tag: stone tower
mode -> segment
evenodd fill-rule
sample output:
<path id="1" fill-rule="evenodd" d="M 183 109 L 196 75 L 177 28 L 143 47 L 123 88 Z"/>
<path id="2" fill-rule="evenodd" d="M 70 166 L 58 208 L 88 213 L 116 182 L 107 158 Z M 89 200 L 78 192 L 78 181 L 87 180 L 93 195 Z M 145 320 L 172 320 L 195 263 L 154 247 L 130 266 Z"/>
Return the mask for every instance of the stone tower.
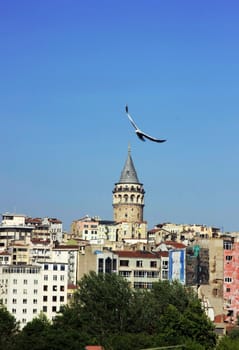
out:
<path id="1" fill-rule="evenodd" d="M 114 221 L 118 223 L 123 222 L 133 224 L 137 223 L 138 224 L 143 223 L 144 194 L 145 192 L 142 183 L 139 182 L 137 175 L 131 155 L 130 146 L 128 149 L 128 155 L 118 183 L 116 183 L 113 192 L 113 203 Z"/>

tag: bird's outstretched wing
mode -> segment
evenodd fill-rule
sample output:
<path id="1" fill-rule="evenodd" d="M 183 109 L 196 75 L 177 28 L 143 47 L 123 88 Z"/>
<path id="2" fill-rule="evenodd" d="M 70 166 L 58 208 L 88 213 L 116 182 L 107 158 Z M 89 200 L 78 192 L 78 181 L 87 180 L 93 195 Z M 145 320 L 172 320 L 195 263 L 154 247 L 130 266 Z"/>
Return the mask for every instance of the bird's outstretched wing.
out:
<path id="1" fill-rule="evenodd" d="M 128 107 L 127 104 L 125 108 L 128 118 L 135 129 L 135 130 L 139 130 L 139 129 L 130 115 L 128 111 Z"/>
<path id="2" fill-rule="evenodd" d="M 166 141 L 166 139 L 160 139 L 156 138 L 144 133 L 145 132 L 140 132 L 140 136 L 142 136 L 139 138 L 143 139 L 141 138 L 146 138 L 150 140 L 158 143 L 162 143 Z"/>
<path id="3" fill-rule="evenodd" d="M 139 129 L 130 115 L 128 111 L 128 107 L 127 104 L 125 108 L 128 118 L 135 129 L 135 131 L 137 135 L 140 139 L 140 140 L 145 141 L 144 137 L 154 142 L 161 143 L 165 142 L 167 140 L 165 139 L 159 139 L 151 136 L 147 134 Z"/>

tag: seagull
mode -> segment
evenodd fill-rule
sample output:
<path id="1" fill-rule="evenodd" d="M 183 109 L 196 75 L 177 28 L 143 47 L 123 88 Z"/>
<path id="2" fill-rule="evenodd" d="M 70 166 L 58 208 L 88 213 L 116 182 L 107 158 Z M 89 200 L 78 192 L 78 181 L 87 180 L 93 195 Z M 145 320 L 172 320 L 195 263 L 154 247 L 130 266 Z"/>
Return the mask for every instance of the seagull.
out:
<path id="1" fill-rule="evenodd" d="M 125 108 L 126 112 L 126 113 L 131 123 L 135 129 L 135 133 L 136 133 L 140 140 L 145 141 L 145 137 L 146 138 L 150 140 L 158 143 L 162 143 L 166 141 L 165 139 L 158 139 L 149 135 L 145 133 L 139 129 L 130 115 L 128 111 L 128 107 L 127 104 Z"/>

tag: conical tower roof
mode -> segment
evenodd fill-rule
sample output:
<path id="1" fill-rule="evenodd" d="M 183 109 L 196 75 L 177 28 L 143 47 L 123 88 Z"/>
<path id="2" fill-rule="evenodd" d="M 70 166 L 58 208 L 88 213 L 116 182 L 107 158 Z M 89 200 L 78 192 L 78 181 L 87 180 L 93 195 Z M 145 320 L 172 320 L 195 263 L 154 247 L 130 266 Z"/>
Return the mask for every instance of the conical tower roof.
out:
<path id="1" fill-rule="evenodd" d="M 123 169 L 121 173 L 121 177 L 120 178 L 119 183 L 126 183 L 131 184 L 138 183 L 139 185 L 139 181 L 137 175 L 132 158 L 131 159 L 130 149 L 130 145 L 128 148 L 128 156 Z"/>

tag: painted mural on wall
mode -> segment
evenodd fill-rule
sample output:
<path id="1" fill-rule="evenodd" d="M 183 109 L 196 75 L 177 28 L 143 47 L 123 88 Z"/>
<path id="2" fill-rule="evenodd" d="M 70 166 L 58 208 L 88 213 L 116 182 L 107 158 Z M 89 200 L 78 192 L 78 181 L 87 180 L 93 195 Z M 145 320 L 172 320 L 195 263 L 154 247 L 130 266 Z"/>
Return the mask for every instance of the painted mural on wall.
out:
<path id="1" fill-rule="evenodd" d="M 185 251 L 184 249 L 180 250 L 175 250 L 173 249 L 169 251 L 169 279 L 170 281 L 174 280 L 178 280 L 179 281 L 183 284 L 185 284 Z"/>

